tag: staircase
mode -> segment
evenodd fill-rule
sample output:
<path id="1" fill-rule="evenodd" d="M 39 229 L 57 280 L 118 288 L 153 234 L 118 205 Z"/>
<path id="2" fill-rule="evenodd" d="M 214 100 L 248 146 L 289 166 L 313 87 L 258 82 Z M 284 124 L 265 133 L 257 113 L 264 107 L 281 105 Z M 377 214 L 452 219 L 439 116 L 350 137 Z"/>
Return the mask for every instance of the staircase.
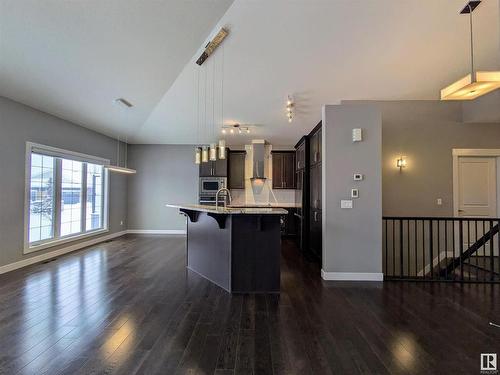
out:
<path id="1" fill-rule="evenodd" d="M 389 280 L 416 280 L 500 283 L 500 259 L 499 255 L 500 243 L 500 219 L 417 217 L 383 217 L 383 251 L 384 279 Z"/>

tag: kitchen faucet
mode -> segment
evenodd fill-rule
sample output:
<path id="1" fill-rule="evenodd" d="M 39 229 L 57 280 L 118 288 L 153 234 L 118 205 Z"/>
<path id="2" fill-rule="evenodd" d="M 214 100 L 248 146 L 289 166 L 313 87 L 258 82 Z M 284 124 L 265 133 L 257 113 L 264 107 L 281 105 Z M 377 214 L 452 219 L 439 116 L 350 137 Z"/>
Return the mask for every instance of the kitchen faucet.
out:
<path id="1" fill-rule="evenodd" d="M 216 194 L 216 206 L 215 204 L 216 210 L 218 209 L 218 205 L 219 193 L 223 192 L 227 192 L 227 195 L 229 199 L 229 204 L 231 204 L 232 200 L 231 194 L 228 188 L 223 187 L 218 190 Z M 224 208 L 226 208 L 227 204 L 226 199 L 224 199 Z"/>

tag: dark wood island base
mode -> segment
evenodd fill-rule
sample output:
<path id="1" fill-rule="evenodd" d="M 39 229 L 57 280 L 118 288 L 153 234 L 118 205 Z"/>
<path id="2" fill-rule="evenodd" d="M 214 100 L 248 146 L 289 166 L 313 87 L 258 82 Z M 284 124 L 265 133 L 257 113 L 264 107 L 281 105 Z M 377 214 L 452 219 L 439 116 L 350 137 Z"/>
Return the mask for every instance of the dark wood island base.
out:
<path id="1" fill-rule="evenodd" d="M 287 210 L 279 209 L 266 209 L 259 214 L 259 209 L 225 209 L 213 210 L 209 212 L 188 207 L 178 207 L 181 212 L 187 216 L 187 267 L 229 292 L 234 293 L 280 293 L 280 253 L 281 247 L 280 224 L 280 215 Z"/>

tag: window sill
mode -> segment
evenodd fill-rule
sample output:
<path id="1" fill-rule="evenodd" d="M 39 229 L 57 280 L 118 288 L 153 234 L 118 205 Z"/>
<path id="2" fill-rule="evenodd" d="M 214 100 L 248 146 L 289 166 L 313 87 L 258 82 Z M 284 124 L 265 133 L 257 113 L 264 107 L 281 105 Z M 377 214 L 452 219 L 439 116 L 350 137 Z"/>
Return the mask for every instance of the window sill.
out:
<path id="1" fill-rule="evenodd" d="M 32 246 L 25 246 L 23 254 L 28 254 L 46 249 L 57 246 L 67 243 L 87 238 L 95 236 L 109 232 L 109 229 L 100 229 L 85 233 L 69 237 L 59 239 Z"/>

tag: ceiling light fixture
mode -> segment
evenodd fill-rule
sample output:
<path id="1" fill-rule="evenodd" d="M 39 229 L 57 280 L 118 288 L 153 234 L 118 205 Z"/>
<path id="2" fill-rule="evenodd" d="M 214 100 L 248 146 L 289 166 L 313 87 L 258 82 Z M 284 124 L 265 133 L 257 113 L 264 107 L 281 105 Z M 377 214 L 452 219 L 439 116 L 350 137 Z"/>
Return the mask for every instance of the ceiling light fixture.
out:
<path id="1" fill-rule="evenodd" d="M 237 124 L 229 125 L 224 125 L 221 130 L 222 133 L 225 134 L 229 131 L 230 134 L 234 134 L 236 130 L 238 133 L 239 134 L 243 134 L 244 132 L 248 134 L 250 133 L 250 127 L 249 125 L 243 126 L 241 124 L 235 123 Z"/>
<path id="2" fill-rule="evenodd" d="M 459 14 L 468 14 L 469 16 L 470 33 L 471 73 L 441 90 L 441 100 L 472 100 L 478 97 L 500 88 L 500 71 L 475 71 L 474 62 L 473 26 L 472 19 L 472 14 L 481 2 L 480 0 L 473 1 L 469 1 Z"/>
<path id="3" fill-rule="evenodd" d="M 219 152 L 219 159 L 226 159 L 226 142 L 224 139 L 220 139 L 219 142 L 218 148 Z"/>
<path id="4" fill-rule="evenodd" d="M 289 123 L 291 123 L 293 118 L 293 111 L 294 103 L 292 97 L 289 95 L 288 94 L 286 105 L 286 115 Z"/>
<path id="5" fill-rule="evenodd" d="M 226 142 L 223 138 L 209 144 L 200 144 L 200 71 L 201 67 L 197 69 L 198 78 L 197 95 L 197 111 L 198 115 L 197 120 L 197 145 L 195 148 L 195 164 L 207 163 L 209 161 L 217 161 L 217 159 L 226 159 Z M 207 115 L 207 73 L 208 69 L 206 65 L 204 67 L 204 109 L 203 130 L 204 138 L 212 138 L 211 141 L 216 137 L 215 127 L 216 121 L 216 106 L 215 102 L 216 90 L 216 63 L 218 59 L 212 59 L 212 71 L 211 87 L 212 95 L 212 108 L 211 112 L 212 118 L 210 124 Z M 227 30 L 222 28 L 212 40 L 207 44 L 203 53 L 196 62 L 200 67 L 205 61 L 215 50 L 222 42 L 228 34 Z M 224 114 L 224 55 L 222 52 L 221 81 L 221 121 L 223 124 Z M 226 135 L 226 129 L 222 129 L 222 133 Z"/>
<path id="6" fill-rule="evenodd" d="M 116 165 L 105 165 L 104 168 L 112 172 L 127 174 L 135 174 L 136 170 L 135 169 L 131 169 L 127 167 L 128 146 L 127 139 L 124 143 L 125 150 L 124 167 L 120 166 L 120 137 L 118 137 L 117 140 L 117 154 Z"/>
<path id="7" fill-rule="evenodd" d="M 196 63 L 201 66 L 206 60 L 215 50 L 222 42 L 226 37 L 228 34 L 228 30 L 224 28 L 221 28 L 214 38 L 207 44 L 204 51 L 201 55 L 197 60 Z"/>

